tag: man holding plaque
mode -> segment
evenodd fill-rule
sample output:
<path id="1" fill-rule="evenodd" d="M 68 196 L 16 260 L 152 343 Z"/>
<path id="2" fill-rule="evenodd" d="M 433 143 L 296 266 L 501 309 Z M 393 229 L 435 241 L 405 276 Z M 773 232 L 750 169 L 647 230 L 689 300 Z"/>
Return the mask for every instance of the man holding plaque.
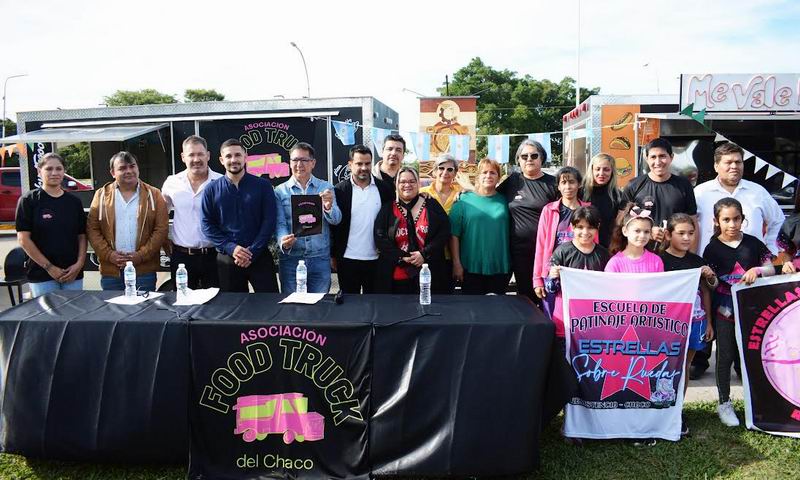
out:
<path id="1" fill-rule="evenodd" d="M 332 185 L 328 182 L 315 177 L 312 172 L 316 163 L 314 156 L 314 148 L 308 143 L 300 142 L 290 149 L 290 168 L 292 175 L 289 180 L 278 186 L 275 191 L 278 205 L 277 236 L 280 248 L 279 275 L 282 293 L 292 293 L 296 289 L 296 270 L 299 260 L 304 260 L 308 271 L 307 288 L 308 293 L 328 293 L 331 284 L 330 247 L 330 225 L 336 225 L 341 222 L 342 214 L 336 203 Z"/>

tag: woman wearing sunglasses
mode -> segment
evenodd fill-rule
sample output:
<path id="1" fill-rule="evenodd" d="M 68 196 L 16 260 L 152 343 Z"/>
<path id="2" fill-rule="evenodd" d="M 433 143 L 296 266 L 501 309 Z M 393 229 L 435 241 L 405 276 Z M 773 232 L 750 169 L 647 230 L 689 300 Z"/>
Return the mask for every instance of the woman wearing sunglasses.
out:
<path id="1" fill-rule="evenodd" d="M 512 268 L 516 283 L 518 294 L 526 296 L 539 305 L 539 301 L 534 292 L 533 283 L 533 268 L 539 219 L 544 206 L 556 200 L 558 196 L 555 177 L 542 172 L 542 166 L 546 159 L 545 150 L 539 142 L 527 139 L 519 145 L 515 158 L 522 172 L 514 172 L 498 186 L 497 191 L 505 197 L 511 217 L 511 254 Z"/>
<path id="2" fill-rule="evenodd" d="M 460 185 L 454 181 L 458 172 L 458 167 L 454 157 L 449 154 L 443 154 L 437 158 L 433 172 L 434 182 L 427 186 L 420 189 L 420 193 L 426 194 L 437 201 L 444 209 L 449 214 L 452 207 L 462 189 Z"/>
<path id="3" fill-rule="evenodd" d="M 396 179 L 396 197 L 394 202 L 384 204 L 375 221 L 374 228 L 375 243 L 379 251 L 378 272 L 376 272 L 376 293 L 389 293 L 410 294 L 419 292 L 419 274 L 423 264 L 427 263 L 431 271 L 432 280 L 431 291 L 437 294 L 447 293 L 451 276 L 445 265 L 444 249 L 450 238 L 450 224 L 447 214 L 438 202 L 420 194 L 418 172 L 412 168 L 402 167 L 398 172 Z"/>

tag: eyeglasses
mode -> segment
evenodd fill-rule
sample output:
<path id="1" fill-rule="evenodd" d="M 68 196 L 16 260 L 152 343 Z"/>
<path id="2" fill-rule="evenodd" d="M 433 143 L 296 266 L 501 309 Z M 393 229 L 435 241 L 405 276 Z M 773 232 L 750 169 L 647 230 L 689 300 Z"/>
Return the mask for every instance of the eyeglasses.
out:
<path id="1" fill-rule="evenodd" d="M 290 159 L 291 162 L 296 163 L 307 163 L 313 161 L 314 159 L 307 157 L 296 157 L 298 158 L 294 158 Z"/>
<path id="2" fill-rule="evenodd" d="M 413 185 L 417 183 L 417 181 L 415 180 L 400 180 L 398 183 L 401 185 Z"/>
<path id="3" fill-rule="evenodd" d="M 530 154 L 520 154 L 520 158 L 523 160 L 527 160 L 530 158 L 531 160 L 535 160 L 539 159 L 540 156 L 539 153 L 532 153 Z"/>
<path id="4" fill-rule="evenodd" d="M 453 173 L 455 170 L 455 168 L 454 167 L 450 167 L 438 166 L 438 171 L 443 172 L 441 171 L 445 171 L 449 173 Z"/>

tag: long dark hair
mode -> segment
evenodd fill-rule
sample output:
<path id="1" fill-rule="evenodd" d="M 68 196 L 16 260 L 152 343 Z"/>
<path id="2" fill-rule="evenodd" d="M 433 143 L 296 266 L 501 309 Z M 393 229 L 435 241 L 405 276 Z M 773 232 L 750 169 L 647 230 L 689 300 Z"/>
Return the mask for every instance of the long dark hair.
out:
<path id="1" fill-rule="evenodd" d="M 624 213 L 616 224 L 613 231 L 609 249 L 609 253 L 612 255 L 624 250 L 627 246 L 628 242 L 627 238 L 623 233 L 623 228 L 631 221 L 635 219 L 641 219 L 649 221 L 652 228 L 653 220 L 650 216 L 640 216 L 637 214 L 640 209 L 635 203 L 629 202 L 624 210 Z M 633 211 L 633 215 L 630 213 Z"/>
<path id="2" fill-rule="evenodd" d="M 721 199 L 715 203 L 713 208 L 714 222 L 714 237 L 718 237 L 721 233 L 721 229 L 719 225 L 719 216 L 723 208 L 736 208 L 744 221 L 743 207 L 739 201 L 734 198 L 727 197 L 722 199 Z"/>

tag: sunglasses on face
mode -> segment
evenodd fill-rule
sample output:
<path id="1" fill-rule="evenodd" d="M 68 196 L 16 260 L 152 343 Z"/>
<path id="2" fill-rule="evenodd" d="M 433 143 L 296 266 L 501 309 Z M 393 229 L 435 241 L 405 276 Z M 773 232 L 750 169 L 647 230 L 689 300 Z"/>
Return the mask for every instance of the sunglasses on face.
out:
<path id="1" fill-rule="evenodd" d="M 535 160 L 539 159 L 540 156 L 539 153 L 533 153 L 529 154 L 521 154 L 520 157 L 522 160 L 526 160 L 526 161 L 530 158 L 531 160 Z"/>
<path id="2" fill-rule="evenodd" d="M 453 167 L 438 166 L 438 171 L 443 172 L 441 171 L 445 171 L 449 173 L 453 173 L 455 170 L 455 168 Z"/>

